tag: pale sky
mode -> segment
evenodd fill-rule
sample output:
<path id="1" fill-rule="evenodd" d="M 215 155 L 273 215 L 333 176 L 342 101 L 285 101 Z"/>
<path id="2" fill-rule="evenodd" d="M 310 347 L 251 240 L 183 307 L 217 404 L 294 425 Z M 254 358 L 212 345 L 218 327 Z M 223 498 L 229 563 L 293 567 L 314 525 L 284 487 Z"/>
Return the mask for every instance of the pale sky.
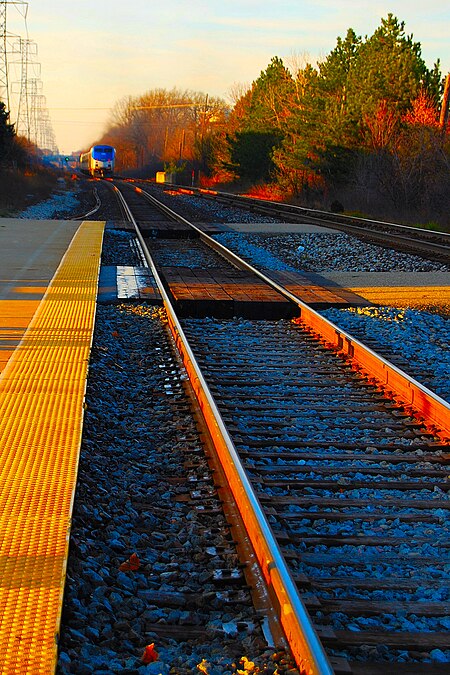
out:
<path id="1" fill-rule="evenodd" d="M 405 24 L 405 32 L 421 45 L 423 58 L 430 69 L 439 57 L 443 75 L 450 71 L 450 3 L 446 0 L 431 0 L 419 3 L 409 0 L 222 0 L 129 0 L 29 0 L 27 19 L 29 37 L 39 45 L 36 60 L 41 64 L 40 78 L 60 152 L 65 153 L 86 149 L 102 135 L 112 106 L 124 96 L 137 96 L 156 88 L 199 91 L 229 100 L 230 91 L 235 84 L 251 84 L 267 66 L 273 56 L 280 56 L 287 66 L 295 60 L 304 66 L 304 58 L 313 63 L 324 58 L 335 47 L 337 36 L 344 38 L 349 27 L 361 36 L 371 35 L 390 12 Z M 23 19 L 12 5 L 8 10 L 7 31 L 26 37 Z"/>

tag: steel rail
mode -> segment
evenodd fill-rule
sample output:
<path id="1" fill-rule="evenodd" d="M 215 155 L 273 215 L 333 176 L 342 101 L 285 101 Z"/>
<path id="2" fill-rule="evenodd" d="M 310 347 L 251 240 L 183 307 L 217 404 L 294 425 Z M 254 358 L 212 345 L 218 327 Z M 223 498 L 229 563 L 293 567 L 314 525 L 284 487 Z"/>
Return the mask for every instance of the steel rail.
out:
<path id="1" fill-rule="evenodd" d="M 391 392 L 402 404 L 410 407 L 442 440 L 450 439 L 450 404 L 426 387 L 329 320 L 324 317 L 278 283 L 245 261 L 177 213 L 140 188 L 135 188 L 138 192 L 173 219 L 185 223 L 195 230 L 203 241 L 237 267 L 253 273 L 289 300 L 298 306 L 300 313 L 299 318 L 307 328 L 344 357 L 351 359 L 358 369 L 367 377 L 375 379 L 377 383 Z"/>
<path id="2" fill-rule="evenodd" d="M 262 508 L 250 482 L 211 393 L 174 310 L 145 242 L 120 190 L 114 186 L 136 230 L 136 234 L 162 296 L 168 319 L 169 326 L 203 415 L 234 498 L 247 531 L 270 596 L 277 603 L 279 620 L 297 665 L 305 675 L 333 675 L 333 669 L 314 628 Z"/>
<path id="3" fill-rule="evenodd" d="M 216 191 L 199 188 L 184 188 L 188 191 L 192 190 L 205 196 L 216 196 L 227 201 L 237 202 L 243 204 L 251 204 L 262 209 L 267 207 L 276 211 L 294 214 L 300 214 L 312 218 L 316 218 L 328 223 L 340 223 L 344 225 L 348 225 L 363 226 L 372 225 L 380 230 L 393 229 L 408 235 L 419 234 L 425 240 L 436 238 L 442 238 L 450 248 L 450 233 L 423 229 L 397 223 L 391 223 L 387 221 L 381 221 L 319 210 L 286 203 L 260 199 Z"/>
<path id="4" fill-rule="evenodd" d="M 450 260 L 450 234 L 445 232 L 426 230 L 405 225 L 361 218 L 322 211 L 294 205 L 249 197 L 200 188 L 179 186 L 173 187 L 187 193 L 197 194 L 203 197 L 242 206 L 244 208 L 275 216 L 286 215 L 298 222 L 298 218 L 307 219 L 312 223 L 345 231 L 376 240 L 380 244 L 384 242 L 388 233 L 390 237 L 390 245 L 394 242 L 419 252 L 421 246 L 437 254 Z"/>
<path id="5" fill-rule="evenodd" d="M 94 191 L 94 196 L 96 200 L 96 204 L 95 207 L 88 212 L 81 216 L 78 216 L 74 218 L 71 219 L 73 220 L 83 220 L 87 218 L 95 213 L 100 209 L 101 205 L 101 201 L 99 197 L 97 188 L 95 187 L 94 186 L 93 193 Z"/>

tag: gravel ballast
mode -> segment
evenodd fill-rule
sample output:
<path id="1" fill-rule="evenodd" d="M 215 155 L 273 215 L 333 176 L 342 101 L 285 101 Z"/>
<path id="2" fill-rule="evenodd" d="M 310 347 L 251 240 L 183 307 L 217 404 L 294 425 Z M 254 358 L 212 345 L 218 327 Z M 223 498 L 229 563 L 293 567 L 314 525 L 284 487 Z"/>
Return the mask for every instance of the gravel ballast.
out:
<path id="1" fill-rule="evenodd" d="M 212 675 L 258 672 L 266 674 L 297 673 L 283 653 L 269 649 L 247 591 L 232 587 L 229 601 L 225 599 L 229 590 L 214 581 L 216 569 L 238 570 L 239 559 L 229 546 L 227 525 L 221 513 L 208 516 L 183 498 L 193 489 L 213 490 L 212 479 L 183 389 L 184 374 L 174 360 L 165 329 L 165 311 L 141 305 L 98 306 L 93 352 L 90 365 L 83 439 L 71 539 L 58 668 L 59 675 L 97 673 L 185 675 L 201 672 Z M 106 231 L 102 261 L 106 264 L 137 264 L 136 255 L 130 234 Z M 141 662 L 144 649 L 153 643 L 159 658 L 147 664 Z M 177 627 L 179 637 L 160 636 L 161 626 Z M 120 569 L 136 554 L 141 564 L 137 570 Z M 185 462 L 193 462 L 198 469 L 185 470 Z M 246 663 L 254 663 L 257 670 L 246 670 Z M 189 637 L 191 629 L 197 630 L 197 638 Z M 168 607 L 163 601 L 172 598 Z"/>
<path id="2" fill-rule="evenodd" d="M 88 391 L 85 431 L 80 466 L 80 481 L 76 500 L 58 673 L 123 673 L 130 675 L 145 673 L 180 675 L 202 672 L 212 675 L 228 675 L 246 670 L 244 656 L 256 661 L 261 673 L 295 672 L 281 659 L 273 660 L 271 651 L 266 651 L 253 613 L 245 606 L 225 613 L 215 605 L 215 586 L 210 582 L 213 570 L 220 562 L 215 554 L 196 551 L 214 548 L 217 542 L 205 526 L 176 496 L 187 490 L 177 482 L 183 473 L 187 444 L 197 433 L 183 402 L 182 377 L 166 343 L 163 313 L 142 305 L 99 307 Z M 429 373 L 428 386 L 444 397 L 448 397 L 448 321 L 425 311 L 370 308 L 364 312 L 329 310 L 329 318 L 345 328 L 383 340 L 389 323 L 388 346 L 397 346 L 418 370 Z M 197 594 L 210 591 L 212 600 L 194 611 L 189 607 L 177 608 L 172 615 L 145 600 L 156 590 L 171 593 Z M 106 231 L 103 264 L 139 264 L 130 246 L 131 234 Z M 163 622 L 206 626 L 205 640 L 180 642 L 169 638 L 160 639 L 145 626 Z M 73 193 L 64 201 L 52 200 L 28 218 L 48 218 L 80 207 L 80 201 L 71 204 Z M 259 264 L 269 268 L 269 259 L 286 266 L 278 237 L 262 237 L 266 240 Z M 140 659 L 144 646 L 155 641 L 159 659 L 145 666 Z M 130 574 L 119 569 L 136 552 L 142 566 Z M 303 252 L 296 238 L 290 242 L 293 261 Z M 236 622 L 243 624 L 245 633 L 236 635 Z M 345 624 L 345 616 L 337 616 L 335 625 Z M 255 256 L 253 236 L 247 240 Z M 376 265 L 376 253 L 367 266 Z M 272 245 L 278 238 L 278 248 Z"/>
<path id="3" fill-rule="evenodd" d="M 361 242 L 344 234 L 329 235 L 303 234 L 280 235 L 227 233 L 215 236 L 218 240 L 244 256 L 253 264 L 262 268 L 323 273 L 327 270 L 354 272 L 393 272 L 450 271 L 448 267 L 415 256 L 403 254 Z M 450 334 L 448 318 L 441 312 L 409 307 L 370 307 L 356 310 L 325 310 L 324 315 L 345 330 L 359 338 L 372 340 L 384 350 L 386 358 L 400 356 L 408 367 L 407 372 L 446 400 L 450 400 L 450 360 L 448 347 Z M 156 195 L 170 205 L 188 209 L 187 216 L 201 220 L 216 220 L 220 222 L 274 222 L 274 219 L 187 195 L 170 196 L 158 189 Z M 70 190 L 56 194 L 50 199 L 23 212 L 20 217 L 29 218 L 52 218 L 57 211 L 77 215 L 84 207 L 88 210 L 95 201 L 86 187 L 75 187 Z M 130 233 L 110 234 L 107 230 L 105 238 L 104 264 L 114 264 L 107 259 L 109 246 L 121 247 L 120 265 L 139 264 L 129 247 Z"/>

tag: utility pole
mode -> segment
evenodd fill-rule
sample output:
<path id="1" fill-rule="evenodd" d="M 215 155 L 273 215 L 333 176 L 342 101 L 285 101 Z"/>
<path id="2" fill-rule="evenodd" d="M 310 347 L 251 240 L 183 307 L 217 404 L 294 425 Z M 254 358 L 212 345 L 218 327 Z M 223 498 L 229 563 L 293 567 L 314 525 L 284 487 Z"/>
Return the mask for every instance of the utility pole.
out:
<path id="1" fill-rule="evenodd" d="M 202 117 L 201 116 L 200 137 L 200 159 L 198 171 L 198 184 L 200 184 L 201 171 L 203 170 L 204 166 L 204 140 L 206 120 L 208 108 L 208 93 L 206 95 L 203 112 L 201 113 Z"/>
<path id="2" fill-rule="evenodd" d="M 179 147 L 179 160 L 181 164 L 182 158 L 185 142 L 185 129 L 182 129 L 182 132 Z"/>

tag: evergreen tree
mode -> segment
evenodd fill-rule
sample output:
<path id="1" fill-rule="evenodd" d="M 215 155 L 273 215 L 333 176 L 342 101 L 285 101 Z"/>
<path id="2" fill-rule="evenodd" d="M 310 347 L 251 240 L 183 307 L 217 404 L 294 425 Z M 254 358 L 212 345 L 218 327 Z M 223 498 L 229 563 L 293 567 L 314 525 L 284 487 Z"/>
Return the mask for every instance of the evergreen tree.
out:
<path id="1" fill-rule="evenodd" d="M 2 101 L 0 101 L 0 164 L 5 164 L 6 162 L 11 156 L 13 148 L 15 135 L 14 125 L 9 123 L 9 113 L 6 109 L 6 104 Z"/>
<path id="2" fill-rule="evenodd" d="M 295 193 L 306 190 L 311 182 L 319 150 L 325 147 L 323 134 L 325 126 L 325 107 L 326 99 L 321 94 L 318 82 L 319 72 L 309 64 L 305 68 L 297 73 L 297 78 L 300 82 L 296 89 L 297 93 L 296 105 L 287 121 L 284 137 L 281 147 L 274 152 L 274 160 L 278 173 L 280 182 Z"/>
<path id="3" fill-rule="evenodd" d="M 260 77 L 252 84 L 252 93 L 248 117 L 245 122 L 246 130 L 265 132 L 279 131 L 285 128 L 286 120 L 290 115 L 295 94 L 295 88 L 292 76 L 279 57 L 273 57 L 267 69 L 261 72 Z"/>
<path id="4" fill-rule="evenodd" d="M 230 162 L 225 165 L 226 168 L 236 173 L 241 177 L 259 181 L 261 180 L 266 181 L 270 179 L 274 169 L 273 156 L 274 148 L 280 144 L 280 137 L 276 131 L 240 131 L 228 139 L 230 152 Z"/>
<path id="5" fill-rule="evenodd" d="M 390 13 L 370 38 L 360 39 L 351 28 L 344 39 L 338 38 L 336 47 L 316 70 L 309 66 L 301 73 L 304 83 L 301 98 L 291 116 L 286 117 L 288 129 L 281 149 L 275 153 L 275 161 L 283 177 L 289 176 L 289 183 L 301 187 L 311 182 L 311 173 L 326 178 L 337 186 L 347 180 L 357 158 L 361 152 L 393 147 L 400 135 L 403 116 L 421 91 L 434 100 L 439 98 L 441 80 L 438 63 L 430 72 L 422 59 L 420 45 L 404 33 L 404 24 Z M 293 179 L 296 172 L 299 178 Z"/>
<path id="6" fill-rule="evenodd" d="M 360 128 L 363 138 L 367 138 L 367 120 L 380 114 L 381 106 L 391 115 L 396 115 L 398 119 L 409 109 L 421 90 L 435 98 L 439 92 L 439 68 L 437 64 L 432 72 L 428 70 L 421 56 L 421 48 L 419 43 L 413 41 L 412 36 L 407 36 L 404 31 L 404 22 L 400 22 L 390 13 L 386 19 L 382 19 L 380 27 L 360 47 L 357 58 L 350 68 L 348 82 L 348 97 L 350 114 Z"/>
<path id="7" fill-rule="evenodd" d="M 281 144 L 286 128 L 287 118 L 292 114 L 294 98 L 296 94 L 294 80 L 280 58 L 274 56 L 265 71 L 262 71 L 258 79 L 252 83 L 251 89 L 237 102 L 230 121 L 234 133 L 228 134 L 229 153 L 230 161 L 224 165 L 241 176 L 259 180 L 269 180 L 274 170 L 273 153 Z"/>

